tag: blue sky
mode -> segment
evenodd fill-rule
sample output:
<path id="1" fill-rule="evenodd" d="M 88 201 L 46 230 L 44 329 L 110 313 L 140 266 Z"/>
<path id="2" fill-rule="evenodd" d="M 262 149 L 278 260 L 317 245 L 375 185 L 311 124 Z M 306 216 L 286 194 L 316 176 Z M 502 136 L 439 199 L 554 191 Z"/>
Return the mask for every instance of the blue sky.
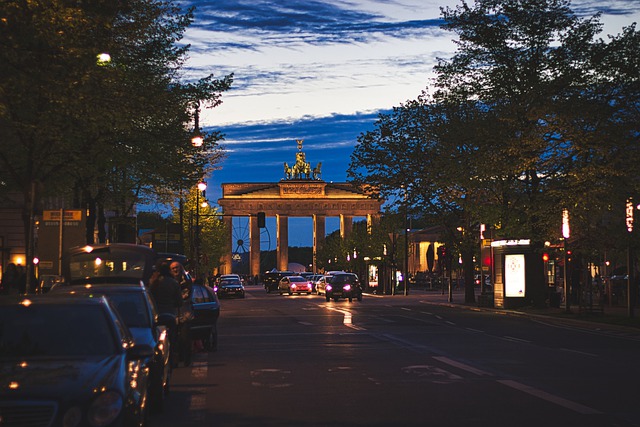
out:
<path id="1" fill-rule="evenodd" d="M 230 91 L 224 93 L 222 106 L 201 112 L 201 126 L 221 131 L 226 135 L 223 144 L 228 153 L 227 158 L 208 180 L 207 197 L 214 202 L 221 196 L 220 184 L 236 182 L 275 182 L 283 178 L 283 162 L 295 163 L 296 139 L 304 139 L 304 152 L 312 166 L 322 161 L 323 180 L 328 181 L 345 181 L 349 158 L 359 134 L 372 128 L 379 112 L 389 110 L 429 89 L 433 67 L 439 57 L 446 58 L 454 52 L 453 35 L 440 29 L 440 7 L 456 7 L 461 0 L 193 0 L 180 3 L 195 6 L 195 20 L 182 41 L 192 45 L 185 69 L 185 79 L 196 79 L 212 73 L 219 77 L 233 72 L 236 78 Z M 621 33 L 623 27 L 640 20 L 640 0 L 573 0 L 570 8 L 580 16 L 589 16 L 602 11 L 603 36 Z M 302 231 L 290 233 L 290 246 L 309 246 L 311 241 L 310 219 L 291 220 L 289 225 Z M 327 220 L 327 233 L 338 227 L 336 221 Z"/>

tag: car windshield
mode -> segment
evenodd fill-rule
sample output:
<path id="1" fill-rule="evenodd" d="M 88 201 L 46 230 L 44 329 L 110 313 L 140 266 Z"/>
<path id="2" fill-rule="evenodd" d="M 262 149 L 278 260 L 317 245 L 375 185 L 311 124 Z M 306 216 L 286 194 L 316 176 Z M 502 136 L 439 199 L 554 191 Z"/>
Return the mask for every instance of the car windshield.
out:
<path id="1" fill-rule="evenodd" d="M 241 285 L 239 284 L 241 284 L 239 280 L 235 279 L 225 279 L 220 282 L 220 286 Z"/>
<path id="2" fill-rule="evenodd" d="M 357 279 L 352 275 L 336 275 L 327 279 L 328 282 L 334 285 L 339 285 L 347 283 L 356 283 Z"/>
<path id="3" fill-rule="evenodd" d="M 106 313 L 100 306 L 96 305 L 85 306 L 81 305 L 62 305 L 34 305 L 26 306 L 22 305 L 3 307 L 0 311 L 0 358 L 9 358 L 78 357 L 112 355 L 116 353 L 116 343 L 111 325 Z"/>
<path id="4" fill-rule="evenodd" d="M 307 282 L 307 279 L 306 279 L 302 277 L 292 277 L 290 278 L 291 282 Z"/>

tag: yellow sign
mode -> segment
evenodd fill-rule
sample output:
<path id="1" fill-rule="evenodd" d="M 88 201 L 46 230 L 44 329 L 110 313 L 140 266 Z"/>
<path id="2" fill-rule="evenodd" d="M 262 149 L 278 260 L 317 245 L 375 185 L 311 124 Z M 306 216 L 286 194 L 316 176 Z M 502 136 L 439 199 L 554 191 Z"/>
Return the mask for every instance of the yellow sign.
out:
<path id="1" fill-rule="evenodd" d="M 60 221 L 62 211 L 64 213 L 63 217 L 64 221 L 82 221 L 82 210 L 45 210 L 42 217 L 43 221 Z"/>

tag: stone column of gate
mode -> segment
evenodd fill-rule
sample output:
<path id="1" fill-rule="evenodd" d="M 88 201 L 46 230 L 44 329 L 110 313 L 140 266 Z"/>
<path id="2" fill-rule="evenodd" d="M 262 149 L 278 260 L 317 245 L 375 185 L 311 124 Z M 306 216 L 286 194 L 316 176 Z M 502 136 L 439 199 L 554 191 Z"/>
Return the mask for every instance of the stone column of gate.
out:
<path id="1" fill-rule="evenodd" d="M 313 214 L 313 249 L 312 270 L 315 274 L 317 271 L 317 252 L 319 248 L 323 245 L 325 238 L 326 234 L 325 219 L 327 218 L 323 215 L 319 215 Z"/>
<path id="2" fill-rule="evenodd" d="M 348 238 L 352 231 L 353 225 L 353 216 L 343 215 L 345 214 L 340 214 L 340 234 L 342 239 L 344 239 Z"/>
<path id="3" fill-rule="evenodd" d="M 288 217 L 283 215 L 276 215 L 277 229 L 277 242 L 276 255 L 277 269 L 281 271 L 288 270 Z"/>
<path id="4" fill-rule="evenodd" d="M 232 223 L 233 217 L 230 215 L 223 215 L 223 221 L 226 232 L 226 241 L 228 246 L 223 253 L 222 260 L 222 264 L 220 270 L 220 274 L 228 274 L 232 273 L 232 250 L 233 246 L 232 227 Z"/>
<path id="5" fill-rule="evenodd" d="M 249 271 L 251 276 L 253 277 L 260 274 L 260 230 L 258 226 L 258 221 L 257 216 L 251 214 L 250 219 L 250 226 L 249 230 L 250 242 L 249 252 L 250 260 L 250 267 Z"/>

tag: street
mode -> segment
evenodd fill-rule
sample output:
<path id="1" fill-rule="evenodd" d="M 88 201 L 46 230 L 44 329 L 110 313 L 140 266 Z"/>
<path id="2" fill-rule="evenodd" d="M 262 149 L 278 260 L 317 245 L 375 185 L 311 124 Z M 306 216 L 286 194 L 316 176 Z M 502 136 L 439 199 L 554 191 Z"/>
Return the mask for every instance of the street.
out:
<path id="1" fill-rule="evenodd" d="M 549 319 L 507 315 L 489 311 L 433 305 L 436 295 L 422 291 L 406 296 L 380 296 L 365 294 L 363 302 L 325 302 L 324 297 L 268 294 L 260 287 L 250 286 L 245 299 L 223 300 L 219 325 L 219 350 L 213 353 L 197 352 L 192 366 L 176 368 L 164 413 L 150 417 L 151 426 L 462 426 L 640 426 L 639 363 L 640 333 L 615 333 L 565 324 Z"/>

